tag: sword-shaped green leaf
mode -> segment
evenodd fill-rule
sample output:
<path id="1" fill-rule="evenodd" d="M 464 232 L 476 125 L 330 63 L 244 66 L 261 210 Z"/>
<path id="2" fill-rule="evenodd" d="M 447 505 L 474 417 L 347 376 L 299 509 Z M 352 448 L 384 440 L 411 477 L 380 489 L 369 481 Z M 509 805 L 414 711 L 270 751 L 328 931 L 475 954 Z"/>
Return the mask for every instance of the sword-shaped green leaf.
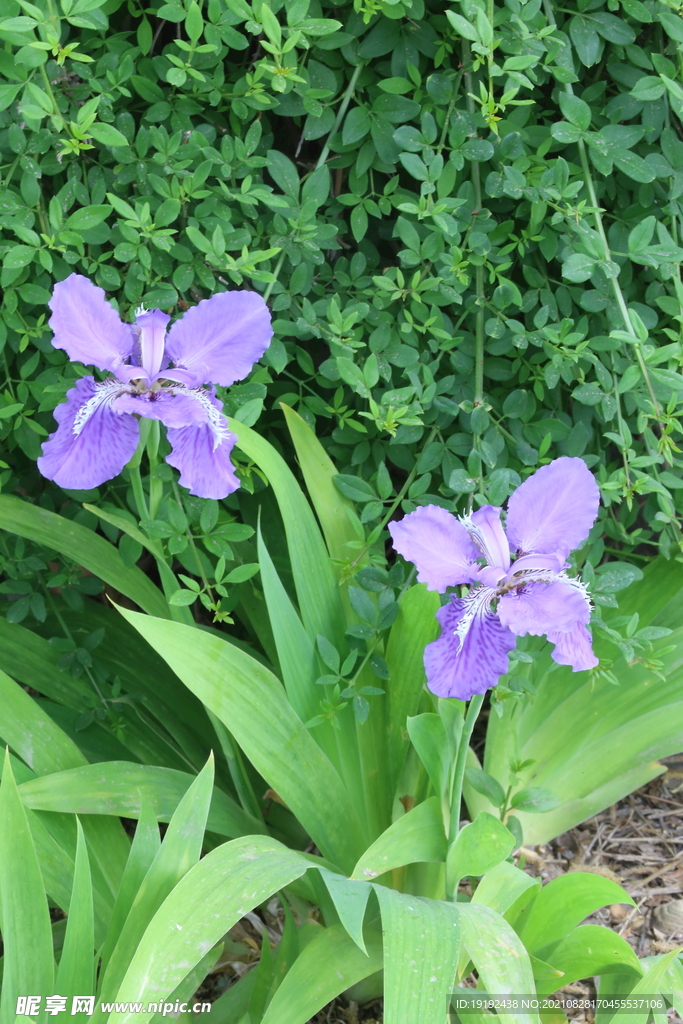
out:
<path id="1" fill-rule="evenodd" d="M 7 751 L 6 750 L 0 794 L 0 903 L 2 907 L 2 932 L 4 948 L 4 968 L 0 1001 L 0 1020 L 7 1021 L 15 1019 L 17 999 L 21 996 L 45 996 L 53 994 L 54 970 L 52 934 L 47 900 L 36 853 L 26 816 L 18 794 Z"/>
<path id="2" fill-rule="evenodd" d="M 129 598 L 150 614 L 165 617 L 169 616 L 169 608 L 162 594 L 138 567 L 127 568 L 122 562 L 118 551 L 113 545 L 84 526 L 10 495 L 0 495 L 0 528 L 29 539 L 52 550 L 57 551 L 86 568 L 115 589 Z"/>

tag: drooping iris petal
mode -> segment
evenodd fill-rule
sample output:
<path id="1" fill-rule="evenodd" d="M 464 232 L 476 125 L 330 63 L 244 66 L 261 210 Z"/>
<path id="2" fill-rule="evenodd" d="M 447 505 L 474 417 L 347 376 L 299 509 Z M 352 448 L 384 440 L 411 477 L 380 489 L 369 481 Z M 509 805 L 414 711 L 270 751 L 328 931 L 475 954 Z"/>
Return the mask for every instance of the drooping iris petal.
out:
<path id="1" fill-rule="evenodd" d="M 484 505 L 470 516 L 467 524 L 483 554 L 489 566 L 500 567 L 508 569 L 511 561 L 509 543 L 500 520 L 501 508 L 490 505 Z"/>
<path id="2" fill-rule="evenodd" d="M 479 554 L 465 527 L 451 514 L 438 505 L 421 506 L 398 522 L 388 523 L 395 549 L 405 558 L 416 565 L 418 572 L 417 578 L 419 582 L 426 583 L 428 588 L 443 593 L 447 587 L 472 581 L 477 568 L 475 561 Z"/>
<path id="3" fill-rule="evenodd" d="M 192 374 L 194 384 L 211 383 L 227 386 L 244 377 L 261 357 L 270 343 L 272 332 L 270 313 L 263 299 L 258 293 L 250 291 L 231 291 L 217 294 L 191 308 L 171 327 L 166 340 L 166 357 L 180 368 Z"/>
<path id="4" fill-rule="evenodd" d="M 429 689 L 440 697 L 455 697 L 464 701 L 496 685 L 500 676 L 507 671 L 508 654 L 515 646 L 516 638 L 488 608 L 494 593 L 486 588 L 480 588 L 464 599 L 454 598 L 437 612 L 437 618 L 443 628 L 440 638 L 424 647 L 424 663 Z"/>
<path id="5" fill-rule="evenodd" d="M 581 588 L 570 583 L 558 580 L 550 583 L 532 582 L 522 588 L 508 592 L 500 598 L 497 611 L 502 623 L 518 636 L 531 635 L 539 636 L 556 630 L 565 632 L 571 628 L 574 623 L 587 623 L 590 619 L 590 606 Z"/>
<path id="6" fill-rule="evenodd" d="M 49 303 L 52 313 L 49 324 L 54 333 L 53 346 L 65 350 L 70 360 L 77 361 L 116 373 L 133 349 L 134 338 L 131 326 L 122 322 L 116 312 L 106 300 L 104 291 L 82 275 L 73 274 L 56 284 Z"/>
<path id="7" fill-rule="evenodd" d="M 136 414 L 144 417 L 161 421 L 168 427 L 184 427 L 208 422 L 209 415 L 204 404 L 196 400 L 188 393 L 160 390 L 158 391 L 144 391 L 138 394 L 132 393 L 125 393 L 116 398 L 112 404 L 113 410 L 120 414 Z"/>
<path id="8" fill-rule="evenodd" d="M 516 489 L 509 499 L 506 526 L 510 549 L 525 552 L 567 554 L 579 546 L 587 536 L 598 512 L 599 490 L 596 481 L 581 458 L 561 457 L 542 467 Z"/>
<path id="9" fill-rule="evenodd" d="M 220 412 L 220 402 L 212 398 L 211 404 L 214 411 L 212 420 L 207 423 L 179 428 L 168 428 L 167 436 L 174 449 L 165 459 L 169 464 L 180 471 L 179 483 L 196 496 L 220 500 L 240 487 L 239 481 L 235 474 L 230 454 L 237 439 L 227 428 L 227 422 Z"/>
<path id="10" fill-rule="evenodd" d="M 575 623 L 569 631 L 555 630 L 548 632 L 547 639 L 556 646 L 550 654 L 554 661 L 562 665 L 568 665 L 576 672 L 592 669 L 598 666 L 599 662 L 592 649 L 591 635 L 583 623 Z"/>
<path id="11" fill-rule="evenodd" d="M 83 490 L 93 488 L 118 475 L 136 451 L 139 434 L 138 422 L 130 415 L 118 415 L 111 409 L 111 403 L 121 385 L 115 380 L 96 385 L 93 377 L 85 376 L 67 393 L 66 401 L 56 408 L 54 414 L 59 425 L 58 429 L 43 445 L 42 454 L 37 461 L 41 474 L 67 489 Z M 80 432 L 74 434 L 74 425 Z"/>

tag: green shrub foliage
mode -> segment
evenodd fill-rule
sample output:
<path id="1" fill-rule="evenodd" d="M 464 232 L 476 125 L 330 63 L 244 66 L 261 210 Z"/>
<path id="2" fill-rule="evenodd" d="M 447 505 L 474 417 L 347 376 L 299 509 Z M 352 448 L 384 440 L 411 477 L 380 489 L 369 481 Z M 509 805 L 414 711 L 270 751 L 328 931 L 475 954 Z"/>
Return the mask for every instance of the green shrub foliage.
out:
<path id="1" fill-rule="evenodd" d="M 75 271 L 93 278 L 128 319 L 139 303 L 177 313 L 219 289 L 245 287 L 264 292 L 273 310 L 276 338 L 250 379 L 222 395 L 231 414 L 285 444 L 280 402 L 293 406 L 316 431 L 340 469 L 338 488 L 363 506 L 361 520 L 375 534 L 394 507 L 433 503 L 463 508 L 472 497 L 499 505 L 533 468 L 558 455 L 582 456 L 600 478 L 605 507 L 589 557 L 597 565 L 605 550 L 670 554 L 679 544 L 679 421 L 682 302 L 679 198 L 683 192 L 681 52 L 683 19 L 672 0 L 574 0 L 561 9 L 541 0 L 463 1 L 447 8 L 438 0 L 270 0 L 177 0 L 145 6 L 130 0 L 2 0 L 0 25 L 1 277 L 0 349 L 7 378 L 0 396 L 3 489 L 35 496 L 47 509 L 64 505 L 65 496 L 38 476 L 34 461 L 54 424 L 52 411 L 82 369 L 51 346 L 46 305 L 54 282 Z M 199 518 L 201 508 L 170 501 L 157 532 L 164 539 Z M 71 497 L 127 502 L 125 480 L 104 491 Z M 124 534 L 123 553 L 131 563 L 142 549 Z M 67 512 L 94 526 L 95 518 L 73 503 Z M 243 461 L 247 489 L 265 486 Z M 224 522 L 212 509 L 201 535 Z M 225 552 L 226 539 L 206 548 L 215 557 Z"/>

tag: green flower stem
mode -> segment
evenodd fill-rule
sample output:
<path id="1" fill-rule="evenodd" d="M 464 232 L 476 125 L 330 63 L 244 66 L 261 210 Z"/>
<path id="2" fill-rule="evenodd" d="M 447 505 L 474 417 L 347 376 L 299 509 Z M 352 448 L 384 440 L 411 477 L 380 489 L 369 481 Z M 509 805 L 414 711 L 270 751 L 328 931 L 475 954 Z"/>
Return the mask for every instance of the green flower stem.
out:
<path id="1" fill-rule="evenodd" d="M 140 425 L 140 440 L 135 454 L 128 464 L 128 468 L 136 506 L 142 529 L 144 529 L 143 523 L 151 518 L 146 496 L 142 482 L 140 471 L 140 462 L 151 432 L 150 428 L 152 421 L 143 418 Z M 155 559 L 158 568 L 163 591 L 167 601 L 181 586 L 165 558 L 155 555 Z M 175 621 L 187 625 L 194 625 L 194 620 L 188 607 L 169 604 L 170 617 Z"/>
<path id="2" fill-rule="evenodd" d="M 130 481 L 132 485 L 134 496 L 139 518 L 143 522 L 149 520 L 150 516 L 147 504 L 147 500 L 142 483 L 140 471 L 139 460 L 136 465 L 129 464 Z M 137 457 L 135 455 L 132 461 L 133 463 Z"/>
<path id="3" fill-rule="evenodd" d="M 613 291 L 622 319 L 625 331 L 632 339 L 637 361 L 647 388 L 656 418 L 661 423 L 661 409 L 654 392 L 642 350 L 642 343 L 632 324 L 625 299 L 617 278 L 610 278 Z M 604 245 L 604 258 L 609 261 L 612 255 L 605 230 L 601 211 L 599 205 L 584 140 L 580 138 L 577 142 L 585 184 L 589 195 L 596 229 Z M 544 0 L 544 7 L 549 23 L 557 27 L 551 0 Z M 574 91 L 571 83 L 564 83 L 564 88 L 567 95 L 574 96 Z"/>
<path id="4" fill-rule="evenodd" d="M 632 338 L 638 364 L 647 387 L 656 417 L 661 421 L 661 409 L 654 392 L 642 349 L 642 343 L 632 325 L 625 299 L 617 278 L 610 278 L 615 298 L 620 311 L 626 333 Z M 591 204 L 594 210 L 594 217 L 596 228 L 604 246 L 604 256 L 608 261 L 611 257 L 611 252 L 605 230 L 590 169 L 586 148 L 583 139 L 578 139 L 578 145 L 584 178 L 589 194 Z M 573 96 L 573 90 L 570 83 L 565 83 L 565 90 Z"/>
<path id="5" fill-rule="evenodd" d="M 616 405 L 617 420 L 619 433 L 622 438 L 624 438 L 623 424 L 624 422 L 621 407 L 621 397 L 618 390 L 618 380 L 615 365 L 614 353 L 612 356 L 612 370 L 614 381 L 613 395 Z M 621 451 L 625 474 L 625 482 L 627 487 L 631 486 L 628 458 L 627 450 L 627 446 L 621 445 Z"/>
<path id="6" fill-rule="evenodd" d="M 448 846 L 449 850 L 457 838 L 460 828 L 460 812 L 463 784 L 470 739 L 484 700 L 484 694 L 473 696 L 469 702 L 462 729 L 452 780 L 449 837 Z M 446 893 L 447 899 L 455 899 L 459 879 L 450 876 L 447 869 L 446 886 Z"/>
<path id="7" fill-rule="evenodd" d="M 330 141 L 339 129 L 347 110 L 353 95 L 359 77 L 361 72 L 366 65 L 361 61 L 355 68 L 345 93 L 332 128 L 328 135 L 324 146 L 316 165 L 316 170 L 325 164 L 329 154 L 330 148 Z"/>
<path id="8" fill-rule="evenodd" d="M 163 495 L 163 481 L 154 474 L 154 470 L 158 462 L 158 453 L 160 438 L 160 426 L 159 421 L 152 419 L 146 445 L 150 471 L 149 500 L 150 517 L 155 520 Z"/>

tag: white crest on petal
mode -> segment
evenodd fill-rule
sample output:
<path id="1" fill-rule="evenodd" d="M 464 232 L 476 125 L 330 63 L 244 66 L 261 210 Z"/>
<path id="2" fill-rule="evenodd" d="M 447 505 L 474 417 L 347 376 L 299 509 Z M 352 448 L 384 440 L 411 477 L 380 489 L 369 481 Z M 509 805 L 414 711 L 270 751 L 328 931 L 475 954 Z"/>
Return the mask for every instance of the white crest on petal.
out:
<path id="1" fill-rule="evenodd" d="M 590 608 L 591 604 L 587 585 L 579 577 L 569 577 L 564 571 L 558 572 L 542 568 L 537 569 L 526 569 L 521 571 L 502 585 L 499 592 L 502 594 L 513 590 L 528 583 L 548 583 L 559 582 L 579 592 Z"/>
<path id="2" fill-rule="evenodd" d="M 135 388 L 124 384 L 115 378 L 110 378 L 96 385 L 94 395 L 79 408 L 73 421 L 73 436 L 78 436 L 89 419 L 101 405 L 110 402 L 120 394 L 127 392 L 134 392 Z"/>
<path id="3" fill-rule="evenodd" d="M 222 412 L 214 406 L 209 392 L 204 387 L 188 388 L 181 384 L 176 384 L 173 389 L 174 392 L 181 392 L 199 402 L 207 415 L 207 422 L 213 437 L 213 452 L 220 444 L 231 437 L 226 418 Z"/>
<path id="4" fill-rule="evenodd" d="M 136 318 L 140 316 L 144 315 L 149 312 L 144 305 L 141 305 L 136 308 L 135 313 Z"/>
<path id="5" fill-rule="evenodd" d="M 463 600 L 464 609 L 462 617 L 453 633 L 459 639 L 461 648 L 475 619 L 486 614 L 490 609 L 491 603 L 496 596 L 496 591 L 486 586 L 482 586 L 471 590 Z"/>

